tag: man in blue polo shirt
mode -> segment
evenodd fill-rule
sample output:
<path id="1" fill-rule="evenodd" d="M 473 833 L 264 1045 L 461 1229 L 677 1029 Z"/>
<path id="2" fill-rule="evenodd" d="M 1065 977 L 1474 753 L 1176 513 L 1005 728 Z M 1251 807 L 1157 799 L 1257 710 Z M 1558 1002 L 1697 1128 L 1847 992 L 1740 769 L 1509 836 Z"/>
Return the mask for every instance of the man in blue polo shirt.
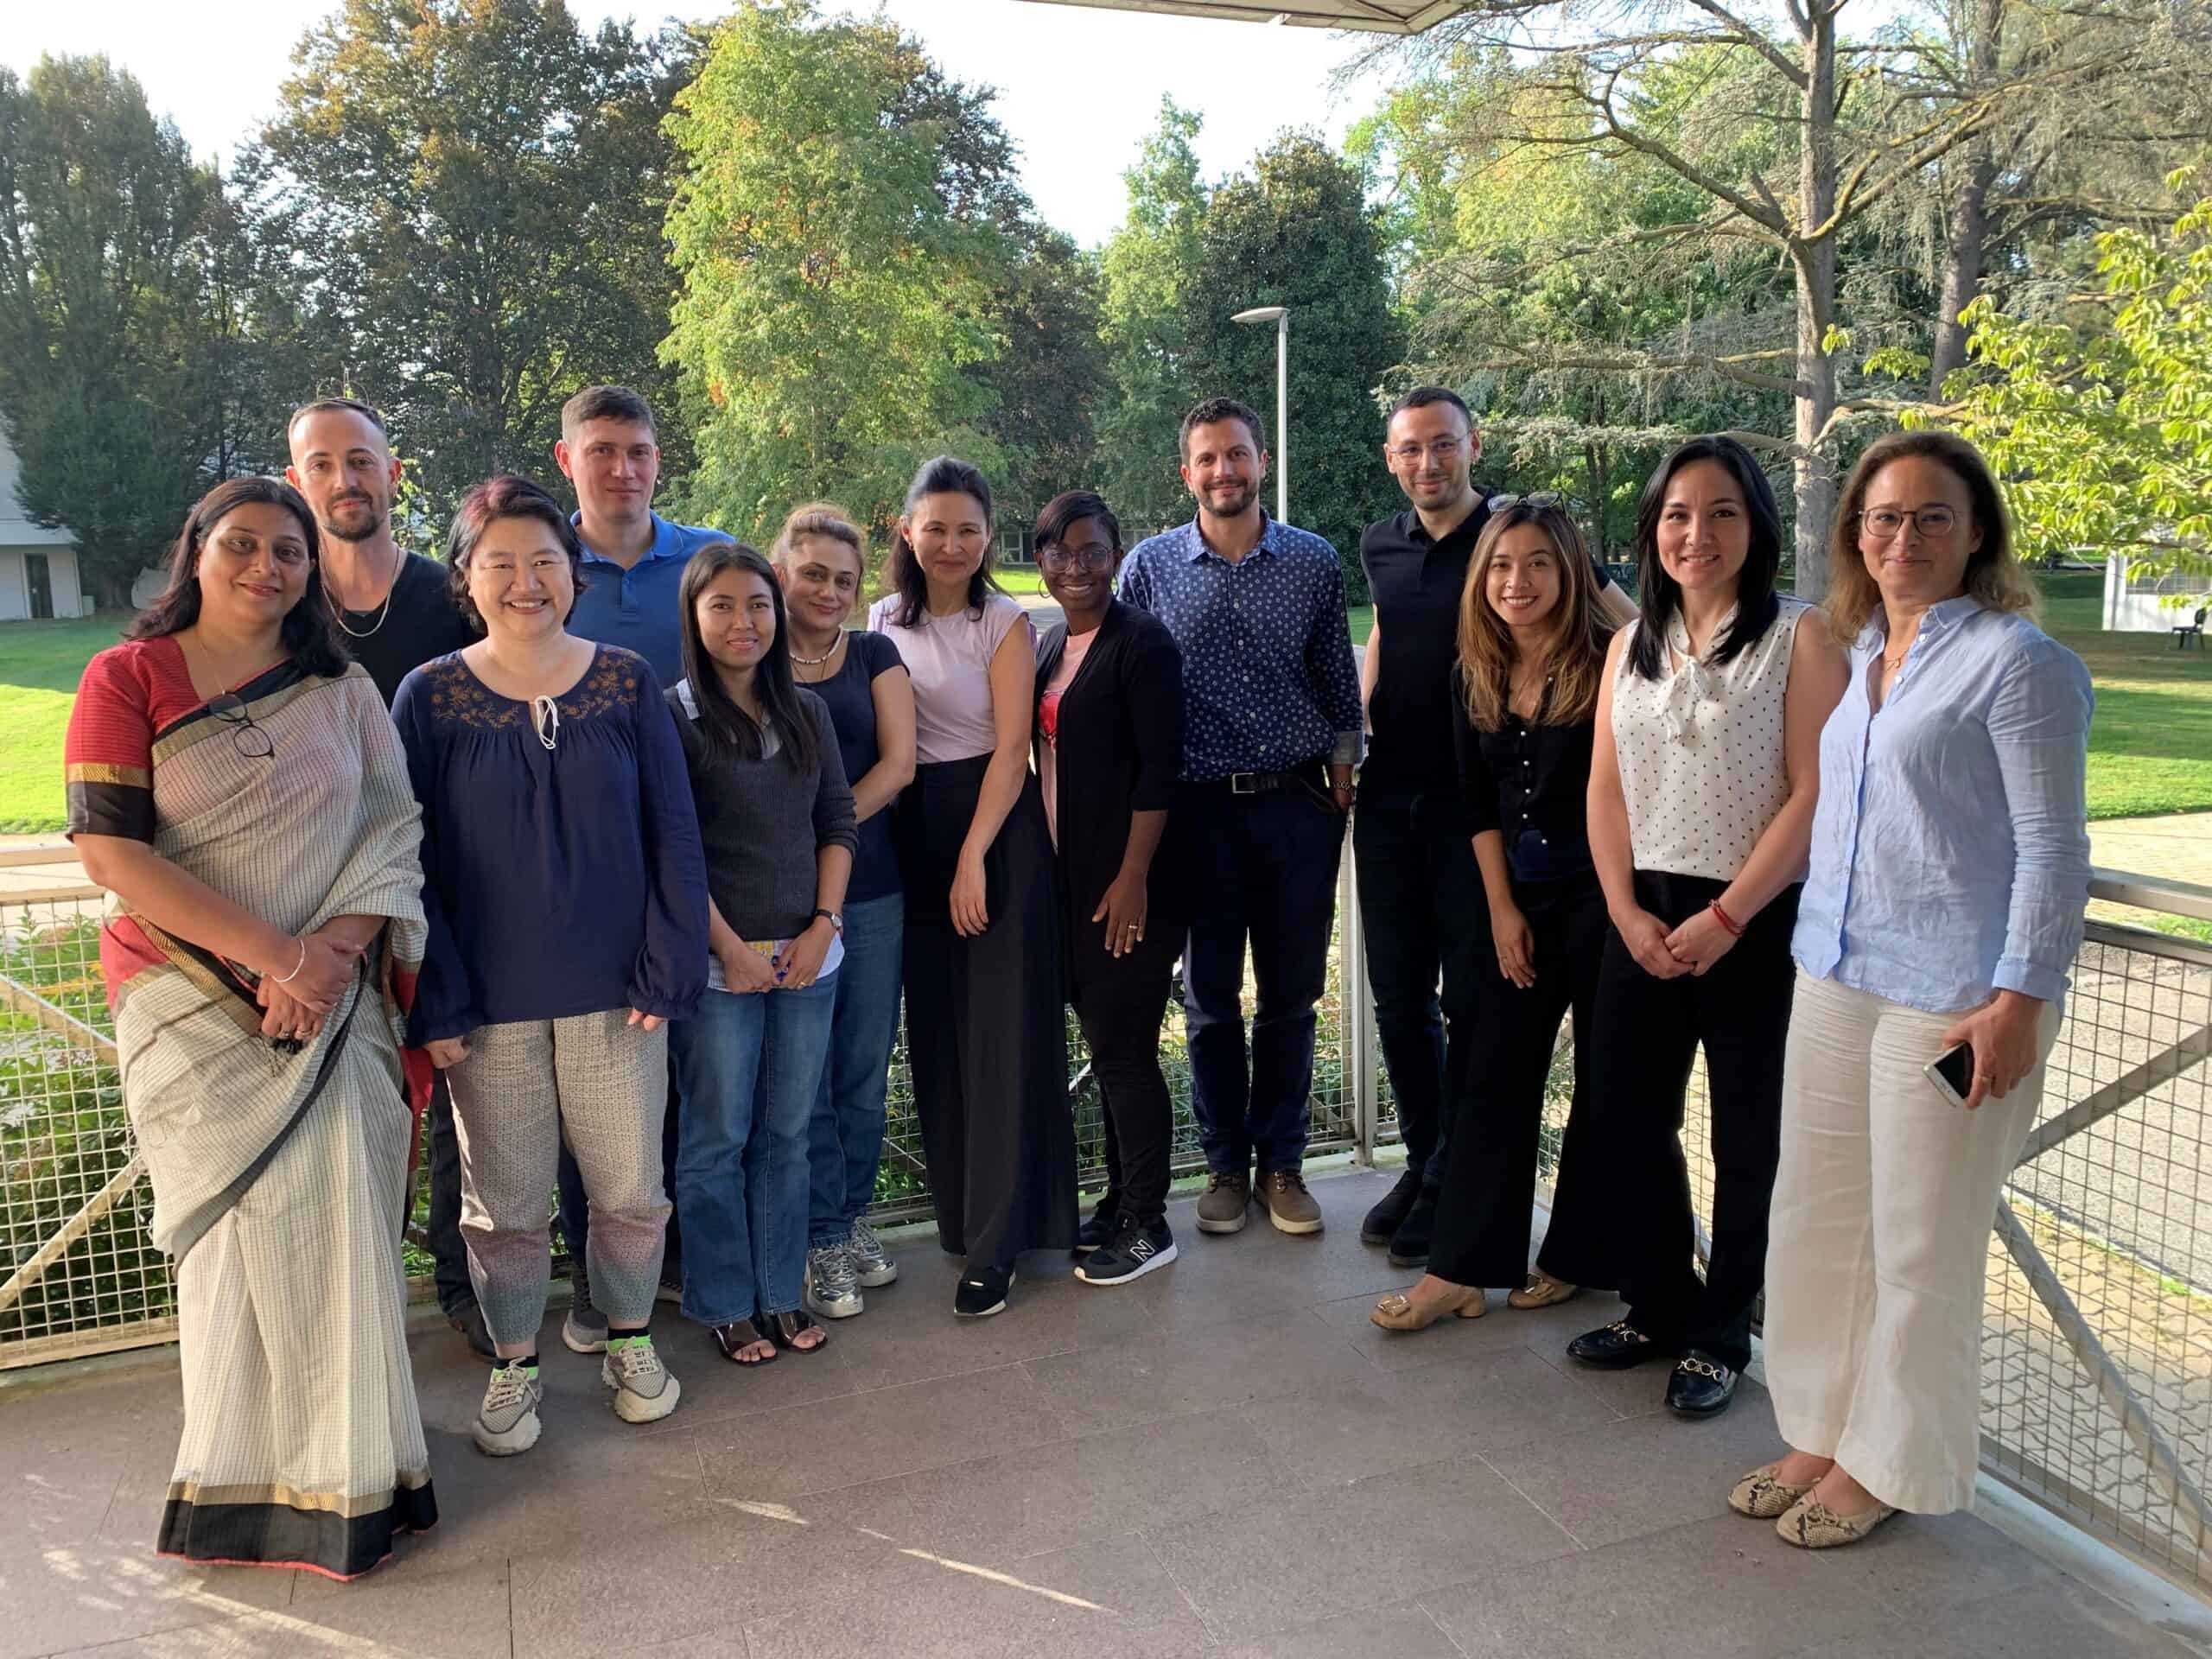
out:
<path id="1" fill-rule="evenodd" d="M 650 509 L 660 464 L 655 416 L 645 398 L 625 386 L 594 385 L 579 391 L 565 404 L 554 458 L 575 490 L 580 508 L 572 518 L 584 547 L 583 585 L 569 621 L 569 632 L 591 641 L 628 648 L 645 658 L 665 688 L 683 677 L 678 591 L 683 570 L 698 545 L 727 538 L 713 530 L 673 524 Z"/>
<path id="2" fill-rule="evenodd" d="M 660 462 L 654 413 L 644 397 L 625 386 L 593 385 L 575 394 L 564 405 L 554 458 L 575 490 L 580 509 L 571 518 L 583 546 L 583 583 L 568 620 L 569 632 L 585 639 L 631 650 L 646 660 L 664 688 L 683 679 L 679 588 L 690 556 L 702 543 L 728 539 L 716 531 L 671 523 L 650 510 Z M 561 1226 L 572 1265 L 572 1306 L 563 1328 L 563 1343 L 579 1352 L 602 1351 L 608 1333 L 605 1317 L 593 1304 L 585 1268 L 588 1207 L 579 1173 L 564 1141 L 557 1165 Z M 681 1234 L 672 1212 L 666 1229 L 663 1271 L 663 1295 L 672 1300 L 681 1274 Z M 664 1133 L 664 1179 L 672 1201 L 679 1105 L 672 1077 Z"/>

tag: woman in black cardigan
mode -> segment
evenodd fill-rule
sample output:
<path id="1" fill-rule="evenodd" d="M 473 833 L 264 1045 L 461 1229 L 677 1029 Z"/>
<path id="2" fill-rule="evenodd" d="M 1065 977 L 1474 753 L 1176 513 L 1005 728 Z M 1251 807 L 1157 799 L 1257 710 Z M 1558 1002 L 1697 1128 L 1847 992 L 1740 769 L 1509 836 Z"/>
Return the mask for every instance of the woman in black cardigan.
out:
<path id="1" fill-rule="evenodd" d="M 1046 587 L 1066 616 L 1038 643 L 1036 760 L 1054 842 L 1071 996 L 1104 1100 L 1108 1191 L 1079 1234 L 1077 1279 L 1091 1284 L 1124 1284 L 1173 1260 L 1178 1249 L 1164 1219 L 1173 1109 L 1158 1058 L 1159 1031 L 1182 939 L 1185 908 L 1171 881 L 1153 868 L 1181 765 L 1184 715 L 1180 652 L 1161 622 L 1114 599 L 1113 582 L 1122 556 L 1119 524 L 1103 499 L 1088 491 L 1058 495 L 1039 518 L 1034 543 Z"/>

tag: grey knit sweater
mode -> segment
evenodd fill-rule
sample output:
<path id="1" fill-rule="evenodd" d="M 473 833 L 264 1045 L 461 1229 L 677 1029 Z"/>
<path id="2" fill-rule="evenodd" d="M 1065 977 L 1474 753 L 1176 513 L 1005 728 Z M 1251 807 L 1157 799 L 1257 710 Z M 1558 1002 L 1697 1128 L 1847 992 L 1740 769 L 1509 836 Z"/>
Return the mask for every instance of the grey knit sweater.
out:
<path id="1" fill-rule="evenodd" d="M 805 929 L 817 906 L 817 853 L 823 846 L 857 847 L 853 802 L 828 708 L 813 693 L 800 687 L 799 698 L 817 731 L 817 763 L 805 773 L 795 772 L 777 751 L 772 732 L 763 760 L 735 760 L 716 755 L 707 741 L 687 679 L 666 692 L 685 755 L 707 864 L 709 891 L 728 924 L 747 942 L 790 938 Z"/>

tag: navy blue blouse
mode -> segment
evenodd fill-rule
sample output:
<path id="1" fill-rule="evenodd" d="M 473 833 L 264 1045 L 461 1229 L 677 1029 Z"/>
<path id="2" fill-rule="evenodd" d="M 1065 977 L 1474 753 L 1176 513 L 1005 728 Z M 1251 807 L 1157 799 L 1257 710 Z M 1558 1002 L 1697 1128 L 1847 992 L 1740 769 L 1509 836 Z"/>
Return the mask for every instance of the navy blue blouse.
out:
<path id="1" fill-rule="evenodd" d="M 558 699 L 553 748 L 542 742 L 529 704 L 496 694 L 473 674 L 458 652 L 435 658 L 406 676 L 392 709 L 423 817 L 422 851 L 429 940 L 409 1031 L 413 1044 L 465 1035 L 484 1025 L 554 1019 L 625 1007 L 671 1020 L 692 1015 L 704 987 L 708 950 L 704 859 L 679 737 L 652 669 L 628 650 L 600 645 L 584 676 Z"/>

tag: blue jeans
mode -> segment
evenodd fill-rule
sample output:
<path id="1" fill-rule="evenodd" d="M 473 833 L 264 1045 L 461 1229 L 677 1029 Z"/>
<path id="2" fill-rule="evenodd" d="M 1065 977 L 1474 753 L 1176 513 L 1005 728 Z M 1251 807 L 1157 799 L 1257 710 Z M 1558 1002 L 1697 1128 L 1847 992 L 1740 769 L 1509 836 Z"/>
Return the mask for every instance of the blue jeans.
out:
<path id="1" fill-rule="evenodd" d="M 843 912 L 844 957 L 836 976 L 829 1056 L 810 1121 L 808 1156 L 810 1181 L 809 1243 L 811 1248 L 842 1242 L 874 1197 L 884 1135 L 888 1065 L 899 1028 L 905 910 L 903 894 L 894 893 L 848 906 Z"/>
<path id="2" fill-rule="evenodd" d="M 1237 797 L 1219 785 L 1185 785 L 1176 809 L 1191 860 L 1191 919 L 1184 963 L 1185 1028 L 1192 1079 L 1192 1106 L 1210 1170 L 1226 1174 L 1300 1169 L 1308 1135 L 1318 1003 L 1324 992 L 1345 818 L 1300 789 Z M 1248 938 L 1257 993 L 1248 1069 L 1242 997 Z"/>
<path id="3" fill-rule="evenodd" d="M 690 1243 L 683 1263 L 682 1313 L 695 1321 L 714 1326 L 800 1306 L 806 1231 L 808 1122 L 826 1060 L 838 974 L 804 988 L 741 995 L 708 990 L 695 1017 L 671 1023 L 671 1043 L 683 1100 L 676 1170 L 677 1205 Z"/>

